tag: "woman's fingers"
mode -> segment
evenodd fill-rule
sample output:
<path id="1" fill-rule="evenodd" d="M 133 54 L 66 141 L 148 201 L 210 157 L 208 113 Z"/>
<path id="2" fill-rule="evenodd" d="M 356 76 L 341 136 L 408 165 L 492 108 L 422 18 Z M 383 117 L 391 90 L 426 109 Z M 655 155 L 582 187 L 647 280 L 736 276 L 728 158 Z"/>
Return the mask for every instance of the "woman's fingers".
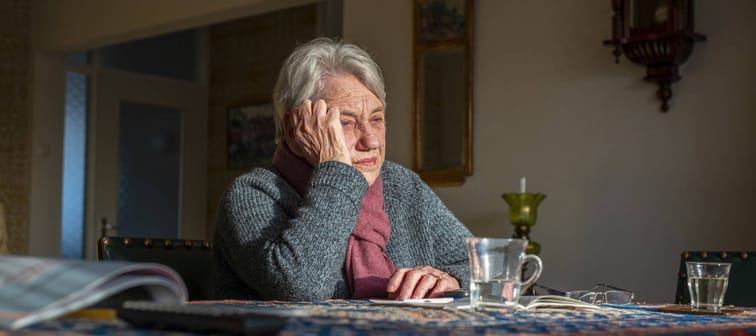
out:
<path id="1" fill-rule="evenodd" d="M 421 266 L 409 269 L 397 269 L 390 279 L 387 285 L 387 290 L 390 298 L 402 300 L 403 299 L 431 297 L 437 297 L 443 295 L 444 290 L 459 289 L 459 283 L 455 278 L 444 272 L 429 266 Z"/>
<path id="2" fill-rule="evenodd" d="M 410 269 L 406 268 L 400 268 L 395 270 L 395 271 L 389 279 L 387 286 L 387 291 L 389 295 L 389 298 L 398 299 L 399 291 L 401 288 L 403 280 L 405 275 Z"/>
<path id="3" fill-rule="evenodd" d="M 410 296 L 413 299 L 426 297 L 429 292 L 439 283 L 441 276 L 431 273 L 427 273 L 420 278 Z"/>
<path id="4" fill-rule="evenodd" d="M 326 119 L 327 124 L 332 131 L 327 134 L 330 136 L 329 142 L 332 143 L 332 147 L 333 153 L 329 153 L 332 155 L 331 159 L 342 162 L 348 165 L 352 164 L 351 156 L 341 124 L 340 115 L 340 109 L 337 107 L 328 108 Z"/>
<path id="5" fill-rule="evenodd" d="M 326 116 L 327 110 L 327 106 L 324 100 L 320 99 L 315 102 L 315 103 L 312 109 L 314 114 L 317 118 L 316 120 L 327 117 Z"/>
<path id="6" fill-rule="evenodd" d="M 335 160 L 351 165 L 351 160 L 339 118 L 341 112 L 335 107 L 329 108 L 324 100 L 320 99 L 313 103 L 309 100 L 305 100 L 291 115 L 292 142 L 291 147 L 295 147 L 294 152 L 303 157 L 313 166 L 325 161 Z"/>
<path id="7" fill-rule="evenodd" d="M 444 292 L 455 289 L 459 289 L 459 282 L 455 278 L 451 276 L 446 273 L 444 273 L 438 277 L 434 287 L 432 289 L 426 296 L 432 298 L 436 297 L 440 297 L 444 295 Z"/>

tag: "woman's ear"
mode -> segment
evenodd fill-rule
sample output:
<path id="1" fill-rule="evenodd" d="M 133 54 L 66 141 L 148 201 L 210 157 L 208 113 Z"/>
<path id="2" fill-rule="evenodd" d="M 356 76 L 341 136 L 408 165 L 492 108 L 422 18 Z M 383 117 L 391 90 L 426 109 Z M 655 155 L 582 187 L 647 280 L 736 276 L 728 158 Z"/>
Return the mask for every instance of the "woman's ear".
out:
<path id="1" fill-rule="evenodd" d="M 298 155 L 300 155 L 297 147 L 294 135 L 295 131 L 293 125 L 292 118 L 293 112 L 286 112 L 283 117 L 283 134 L 284 132 L 283 138 L 284 144 L 288 146 L 290 150 Z"/>
<path id="2" fill-rule="evenodd" d="M 292 112 L 285 112 L 282 119 L 283 125 L 283 134 L 284 140 L 286 140 L 292 137 L 293 133 L 293 131 L 291 125 L 291 118 Z"/>

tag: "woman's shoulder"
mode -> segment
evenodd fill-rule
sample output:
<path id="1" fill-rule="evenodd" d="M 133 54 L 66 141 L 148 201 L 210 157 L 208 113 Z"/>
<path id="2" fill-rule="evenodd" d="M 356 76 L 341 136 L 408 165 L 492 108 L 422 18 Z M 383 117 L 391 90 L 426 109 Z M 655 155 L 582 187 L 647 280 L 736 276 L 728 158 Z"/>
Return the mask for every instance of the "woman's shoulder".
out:
<path id="1" fill-rule="evenodd" d="M 381 176 L 384 180 L 389 179 L 411 179 L 420 178 L 413 171 L 397 163 L 391 161 L 385 160 L 381 169 Z"/>
<path id="2" fill-rule="evenodd" d="M 246 185 L 251 184 L 270 183 L 274 182 L 279 179 L 281 179 L 280 175 L 270 168 L 255 167 L 249 171 L 238 176 L 233 180 L 233 185 L 244 184 Z"/>
<path id="3" fill-rule="evenodd" d="M 381 173 L 383 184 L 389 186 L 389 188 L 394 187 L 407 191 L 411 189 L 416 190 L 424 190 L 429 188 L 415 172 L 397 163 L 386 160 L 383 165 Z"/>
<path id="4" fill-rule="evenodd" d="M 382 174 L 387 175 L 391 177 L 408 178 L 419 178 L 416 173 L 409 169 L 399 164 L 389 160 L 385 160 L 382 167 Z"/>
<path id="5" fill-rule="evenodd" d="M 253 190 L 260 191 L 276 198 L 288 193 L 295 192 L 281 175 L 272 168 L 264 168 L 258 167 L 236 177 L 227 190 L 227 194 L 237 194 L 241 193 L 246 194 Z"/>
<path id="6" fill-rule="evenodd" d="M 445 206 L 432 189 L 413 171 L 394 162 L 385 161 L 383 167 L 381 176 L 384 188 L 383 187 L 386 204 L 399 213 L 419 212 L 426 216 L 449 213 Z"/>

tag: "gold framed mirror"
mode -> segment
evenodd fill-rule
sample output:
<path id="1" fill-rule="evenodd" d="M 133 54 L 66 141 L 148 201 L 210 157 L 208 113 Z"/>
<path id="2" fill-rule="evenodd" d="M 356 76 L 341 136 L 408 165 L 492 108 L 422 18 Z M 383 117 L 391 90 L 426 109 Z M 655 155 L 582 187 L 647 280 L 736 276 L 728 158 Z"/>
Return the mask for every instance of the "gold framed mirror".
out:
<path id="1" fill-rule="evenodd" d="M 473 0 L 415 0 L 414 5 L 414 137 L 414 169 L 429 186 L 454 186 L 463 184 L 467 176 L 472 175 L 472 36 Z"/>

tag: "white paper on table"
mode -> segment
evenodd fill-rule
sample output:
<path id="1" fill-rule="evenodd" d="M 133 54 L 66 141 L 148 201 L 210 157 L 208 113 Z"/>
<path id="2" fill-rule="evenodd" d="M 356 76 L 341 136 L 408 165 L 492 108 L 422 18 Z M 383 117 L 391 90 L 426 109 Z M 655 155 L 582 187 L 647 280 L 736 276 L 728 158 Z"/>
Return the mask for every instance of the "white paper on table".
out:
<path id="1" fill-rule="evenodd" d="M 469 307 L 469 298 L 460 298 L 458 299 L 446 297 L 444 298 L 436 298 L 414 299 L 397 300 L 383 299 L 370 299 L 369 301 L 373 304 L 383 305 L 404 306 L 434 308 L 448 308 L 463 309 Z"/>

